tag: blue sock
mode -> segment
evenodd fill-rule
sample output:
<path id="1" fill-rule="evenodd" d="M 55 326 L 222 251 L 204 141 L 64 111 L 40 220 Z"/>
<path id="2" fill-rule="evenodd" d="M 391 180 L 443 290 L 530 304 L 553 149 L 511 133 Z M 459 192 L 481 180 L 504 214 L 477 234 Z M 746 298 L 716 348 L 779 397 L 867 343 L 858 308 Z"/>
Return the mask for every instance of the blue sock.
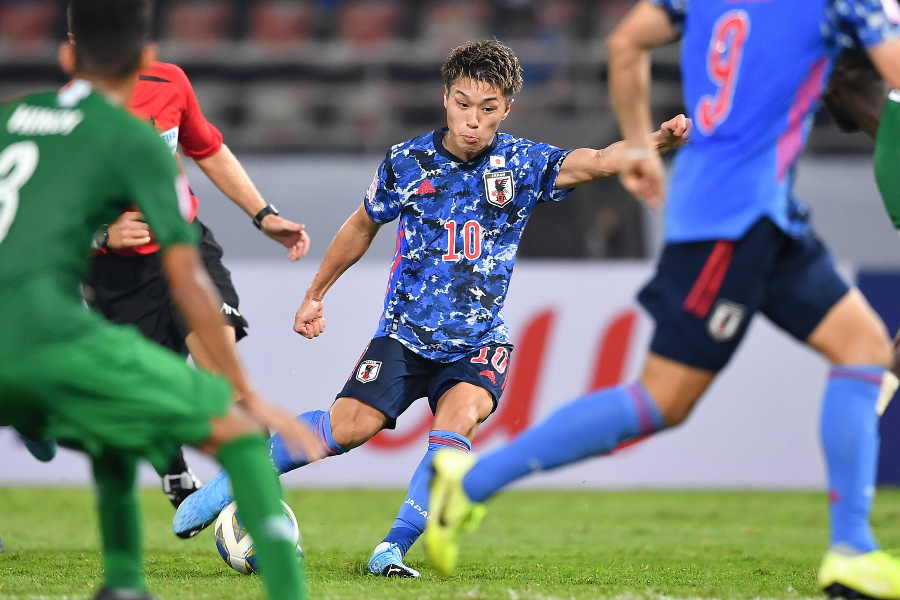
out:
<path id="1" fill-rule="evenodd" d="M 431 430 L 427 450 L 411 479 L 405 501 L 399 510 L 392 528 L 382 541 L 397 544 L 404 555 L 423 532 L 426 524 L 429 488 L 433 473 L 431 467 L 432 460 L 436 452 L 442 449 L 453 448 L 467 452 L 471 450 L 471 442 L 464 436 L 455 432 L 440 430 Z"/>
<path id="2" fill-rule="evenodd" d="M 862 552 L 872 551 L 878 547 L 869 525 L 869 514 L 873 497 L 879 447 L 878 420 L 876 405 L 885 368 L 876 366 L 832 367 L 826 388 L 821 420 L 821 433 L 828 474 L 831 524 L 831 546 Z"/>
<path id="3" fill-rule="evenodd" d="M 329 411 L 317 410 L 303 413 L 298 415 L 297 419 L 305 422 L 318 437 L 327 451 L 328 456 L 343 454 L 347 451 L 335 442 L 332 435 L 330 416 Z M 306 465 L 309 462 L 301 457 L 295 458 L 290 455 L 280 435 L 276 434 L 270 438 L 269 447 L 273 461 L 279 473 L 285 473 Z"/>
<path id="4" fill-rule="evenodd" d="M 663 417 L 643 385 L 637 384 L 614 387 L 589 394 L 561 407 L 540 424 L 525 431 L 510 444 L 480 459 L 463 480 L 463 488 L 472 501 L 483 502 L 506 485 L 535 471 L 549 470 L 587 458 L 607 453 L 615 449 L 621 443 L 640 435 L 656 432 L 665 426 Z"/>

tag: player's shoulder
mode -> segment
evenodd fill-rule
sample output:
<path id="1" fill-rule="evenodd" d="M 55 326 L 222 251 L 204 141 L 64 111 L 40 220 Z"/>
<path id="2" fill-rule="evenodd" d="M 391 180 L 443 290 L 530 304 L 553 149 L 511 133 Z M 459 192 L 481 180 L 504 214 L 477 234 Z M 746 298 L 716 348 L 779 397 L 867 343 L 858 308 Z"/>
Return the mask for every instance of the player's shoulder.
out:
<path id="1" fill-rule="evenodd" d="M 554 149 L 555 147 L 547 143 L 533 140 L 503 132 L 496 133 L 496 141 L 492 153 L 502 153 L 511 154 L 530 153 L 536 151 L 541 151 Z"/>
<path id="2" fill-rule="evenodd" d="M 430 131 L 420 135 L 403 141 L 393 145 L 388 149 L 387 156 L 393 158 L 397 158 L 409 153 L 412 150 L 423 150 L 434 149 L 434 139 L 435 131 Z"/>
<path id="3" fill-rule="evenodd" d="M 27 104 L 35 106 L 50 107 L 55 104 L 56 92 L 40 92 L 36 93 L 22 94 L 3 100 L 0 104 L 0 112 L 7 111 L 12 111 L 22 104 Z"/>
<path id="4" fill-rule="evenodd" d="M 436 153 L 434 140 L 438 131 L 431 131 L 392 145 L 386 153 L 384 161 L 385 166 L 390 172 L 410 173 L 421 169 L 421 162 L 423 157 L 432 156 Z"/>
<path id="5" fill-rule="evenodd" d="M 158 153 L 161 149 L 166 156 L 170 153 L 167 147 L 151 124 L 138 118 L 126 107 L 111 103 L 101 98 L 100 104 L 104 113 L 104 129 L 114 133 L 113 147 L 116 152 L 120 150 L 126 155 L 148 156 L 144 153 Z"/>
<path id="6" fill-rule="evenodd" d="M 188 81 L 187 75 L 181 67 L 173 63 L 159 61 L 155 61 L 149 68 L 139 74 L 142 80 L 159 80 L 160 83 L 171 83 L 180 84 Z"/>
<path id="7" fill-rule="evenodd" d="M 900 3 L 896 0 L 825 0 L 824 20 L 820 28 L 825 37 L 836 43 L 838 48 L 869 48 L 881 42 L 900 37 Z"/>

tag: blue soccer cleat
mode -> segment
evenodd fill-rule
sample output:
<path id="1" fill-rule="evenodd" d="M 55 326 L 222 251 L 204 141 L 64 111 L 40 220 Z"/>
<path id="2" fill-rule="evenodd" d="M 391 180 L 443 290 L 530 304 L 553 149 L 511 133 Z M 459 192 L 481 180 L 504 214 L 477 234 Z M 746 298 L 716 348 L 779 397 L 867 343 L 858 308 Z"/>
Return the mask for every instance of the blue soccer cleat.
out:
<path id="1" fill-rule="evenodd" d="M 403 557 L 396 543 L 382 542 L 375 548 L 367 566 L 368 570 L 371 574 L 387 577 L 393 577 L 416 578 L 421 577 L 419 572 L 407 566 L 403 562 Z"/>
<path id="2" fill-rule="evenodd" d="M 233 500 L 230 485 L 230 481 L 226 473 L 222 471 L 206 485 L 187 496 L 177 509 L 173 521 L 173 531 L 180 538 L 188 538 L 192 537 L 214 522 L 220 512 Z"/>

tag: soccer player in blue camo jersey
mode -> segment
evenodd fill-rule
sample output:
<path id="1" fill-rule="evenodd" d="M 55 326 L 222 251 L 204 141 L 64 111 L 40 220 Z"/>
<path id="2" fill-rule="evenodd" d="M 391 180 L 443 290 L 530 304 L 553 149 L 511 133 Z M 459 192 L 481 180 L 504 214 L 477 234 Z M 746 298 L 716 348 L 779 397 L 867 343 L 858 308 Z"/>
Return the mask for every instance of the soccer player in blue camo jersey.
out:
<path id="1" fill-rule="evenodd" d="M 334 238 L 295 318 L 295 331 L 310 339 L 325 331 L 323 297 L 339 277 L 365 253 L 381 225 L 398 219 L 396 255 L 392 263 L 383 313 L 374 336 L 330 410 L 310 411 L 299 416 L 319 434 L 330 455 L 341 454 L 364 443 L 382 429 L 394 427 L 397 418 L 416 400 L 426 396 L 435 417 L 425 456 L 413 476 L 406 498 L 390 531 L 370 556 L 369 571 L 377 575 L 416 577 L 418 572 L 403 564 L 403 557 L 423 531 L 427 515 L 431 457 L 441 447 L 468 451 L 477 428 L 496 408 L 505 383 L 512 348 L 509 333 L 501 314 L 523 229 L 537 203 L 561 201 L 579 184 L 616 174 L 625 158 L 621 142 L 599 151 L 585 148 L 570 151 L 497 132 L 522 84 L 521 67 L 513 51 L 496 41 L 470 42 L 452 51 L 442 68 L 447 126 L 391 147 L 378 169 L 361 206 L 353 213 Z M 220 476 L 183 503 L 174 522 L 176 534 L 210 521 L 229 500 L 227 480 Z M 691 123 L 681 114 L 646 136 L 646 143 L 665 151 L 687 138 Z M 277 435 L 271 446 L 277 467 L 284 473 L 305 464 L 288 458 Z"/>
<path id="2" fill-rule="evenodd" d="M 483 515 L 483 502 L 506 485 L 534 471 L 550 469 L 609 452 L 624 441 L 682 423 L 738 347 L 754 314 L 760 313 L 831 362 L 821 417 L 821 431 L 830 490 L 831 542 L 819 572 L 818 583 L 829 595 L 856 598 L 900 598 L 900 562 L 880 551 L 868 524 L 878 451 L 877 400 L 892 349 L 884 327 L 861 294 L 841 280 L 825 247 L 811 229 L 806 208 L 791 194 L 795 165 L 805 143 L 814 110 L 836 56 L 847 46 L 866 50 L 891 87 L 900 86 L 900 7 L 895 0 L 806 0 L 799 2 L 641 0 L 609 38 L 611 95 L 626 141 L 625 166 L 619 176 L 627 189 L 654 208 L 662 206 L 664 179 L 660 157 L 642 132 L 649 119 L 649 51 L 681 38 L 685 103 L 697 131 L 677 157 L 668 195 L 666 241 L 655 276 L 638 296 L 657 323 L 649 353 L 638 382 L 595 392 L 568 404 L 510 444 L 472 464 L 472 457 L 444 451 L 433 460 L 432 517 L 425 535 L 426 552 L 439 571 L 450 572 L 457 561 L 457 535 Z"/>

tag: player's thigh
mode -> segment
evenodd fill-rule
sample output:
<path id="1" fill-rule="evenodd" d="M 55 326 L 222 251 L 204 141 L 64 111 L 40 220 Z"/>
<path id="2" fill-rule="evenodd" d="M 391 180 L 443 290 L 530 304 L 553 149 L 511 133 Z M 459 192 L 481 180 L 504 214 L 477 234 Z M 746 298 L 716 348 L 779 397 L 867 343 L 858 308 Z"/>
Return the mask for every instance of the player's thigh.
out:
<path id="1" fill-rule="evenodd" d="M 439 362 L 429 381 L 428 396 L 430 407 L 435 417 L 434 428 L 452 431 L 471 437 L 479 424 L 485 420 L 496 410 L 505 388 L 513 347 L 508 344 L 489 344 L 456 361 L 444 364 Z"/>
<path id="2" fill-rule="evenodd" d="M 784 244 L 767 290 L 767 298 L 761 310 L 771 321 L 800 341 L 808 343 L 835 364 L 890 364 L 891 348 L 885 327 L 863 296 L 857 290 L 852 290 L 839 274 L 828 251 L 812 231 L 804 235 L 788 238 Z"/>
<path id="3" fill-rule="evenodd" d="M 363 443 L 382 428 L 394 429 L 397 418 L 404 413 L 415 400 L 425 396 L 428 371 L 427 361 L 408 350 L 399 342 L 387 337 L 379 337 L 372 340 L 363 353 L 340 392 L 331 410 L 332 430 L 338 445 Z M 377 430 L 370 431 L 377 420 L 380 424 Z"/>
<path id="4" fill-rule="evenodd" d="M 92 453 L 104 447 L 144 456 L 156 466 L 164 468 L 181 445 L 201 443 L 211 436 L 213 418 L 225 415 L 232 401 L 231 387 L 224 379 L 190 367 L 177 355 L 148 341 L 131 329 L 99 323 L 76 339 L 55 344 L 43 350 L 30 366 L 43 374 L 37 391 L 49 416 L 48 434 L 55 438 L 69 441 Z"/>
<path id="5" fill-rule="evenodd" d="M 881 365 L 888 367 L 892 365 L 893 353 L 887 331 L 882 321 L 859 291 L 854 288 L 847 292 L 830 310 L 807 338 L 809 345 L 818 351 L 832 363 L 839 365 Z"/>
<path id="6" fill-rule="evenodd" d="M 753 316 L 764 299 L 767 279 L 775 259 L 773 241 L 775 225 L 763 218 L 739 240 L 707 241 L 667 244 L 661 254 L 655 275 L 639 294 L 638 299 L 655 321 L 655 327 L 650 346 L 651 353 L 675 363 L 703 371 L 718 372 L 727 364 L 745 335 Z"/>

